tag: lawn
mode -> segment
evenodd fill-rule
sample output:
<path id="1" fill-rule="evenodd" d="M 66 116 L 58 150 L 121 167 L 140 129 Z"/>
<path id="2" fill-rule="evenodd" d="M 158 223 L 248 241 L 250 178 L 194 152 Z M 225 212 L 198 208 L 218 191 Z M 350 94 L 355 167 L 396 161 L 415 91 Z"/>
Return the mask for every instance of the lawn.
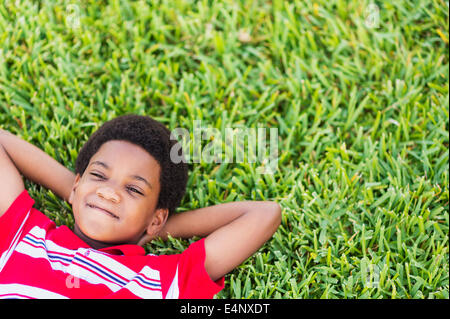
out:
<path id="1" fill-rule="evenodd" d="M 189 163 L 190 173 L 187 192 L 179 209 L 183 211 L 224 202 L 243 200 L 276 200 L 283 209 L 282 223 L 275 235 L 253 256 L 226 277 L 226 287 L 216 298 L 449 298 L 449 28 L 448 1 L 439 0 L 395 1 L 340 0 L 294 1 L 186 1 L 10 1 L 0 3 L 0 126 L 36 145 L 72 170 L 80 147 L 102 122 L 125 113 L 148 114 L 170 127 L 194 131 L 194 121 L 201 120 L 201 125 L 224 133 L 227 128 L 277 128 L 278 169 L 272 174 L 258 174 L 257 169 L 262 163 L 241 162 L 221 163 Z M 74 225 L 70 206 L 45 189 L 26 180 L 26 186 L 39 209 L 60 224 Z M 191 241 L 173 239 L 168 242 L 154 241 L 145 248 L 156 254 L 181 252 Z"/>

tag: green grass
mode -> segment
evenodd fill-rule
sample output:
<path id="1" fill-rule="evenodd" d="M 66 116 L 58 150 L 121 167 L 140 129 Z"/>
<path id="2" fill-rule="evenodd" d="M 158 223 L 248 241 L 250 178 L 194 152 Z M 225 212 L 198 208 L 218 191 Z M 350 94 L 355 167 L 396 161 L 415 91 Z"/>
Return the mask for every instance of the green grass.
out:
<path id="1" fill-rule="evenodd" d="M 35 144 L 71 169 L 82 144 L 102 122 L 125 113 L 148 114 L 171 128 L 182 127 L 192 131 L 194 120 L 202 119 L 202 125 L 223 130 L 228 127 L 278 127 L 279 143 L 278 171 L 274 174 L 258 176 L 253 163 L 191 164 L 187 193 L 179 210 L 183 211 L 217 203 L 241 200 L 276 200 L 283 208 L 282 224 L 272 239 L 258 252 L 226 277 L 226 286 L 217 298 L 449 298 L 449 55 L 448 0 L 377 1 L 379 16 L 368 10 L 370 1 L 319 0 L 315 1 L 109 1 L 5 1 L 0 4 L 0 126 Z M 36 206 L 60 224 L 74 224 L 69 207 L 48 191 L 27 181 L 26 186 L 36 200 Z M 177 253 L 189 245 L 188 241 L 172 240 L 167 243 L 154 241 L 147 249 L 161 253 Z"/>

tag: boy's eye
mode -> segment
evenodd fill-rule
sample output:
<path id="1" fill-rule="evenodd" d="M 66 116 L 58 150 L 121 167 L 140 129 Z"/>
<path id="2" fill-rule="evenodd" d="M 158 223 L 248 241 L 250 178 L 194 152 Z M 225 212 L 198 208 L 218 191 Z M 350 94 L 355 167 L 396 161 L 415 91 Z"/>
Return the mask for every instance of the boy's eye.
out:
<path id="1" fill-rule="evenodd" d="M 93 173 L 89 173 L 92 175 L 101 179 L 105 179 L 104 178 L 102 175 L 95 173 L 91 172 Z"/>
<path id="2" fill-rule="evenodd" d="M 131 187 L 128 187 L 126 188 L 132 192 L 142 195 L 142 193 L 135 188 Z"/>
<path id="3" fill-rule="evenodd" d="M 142 195 L 144 194 L 135 188 L 133 187 L 127 187 L 128 190 L 134 193 L 136 193 Z M 91 175 L 103 180 L 105 179 L 105 177 L 97 173 L 93 172 L 90 173 Z"/>

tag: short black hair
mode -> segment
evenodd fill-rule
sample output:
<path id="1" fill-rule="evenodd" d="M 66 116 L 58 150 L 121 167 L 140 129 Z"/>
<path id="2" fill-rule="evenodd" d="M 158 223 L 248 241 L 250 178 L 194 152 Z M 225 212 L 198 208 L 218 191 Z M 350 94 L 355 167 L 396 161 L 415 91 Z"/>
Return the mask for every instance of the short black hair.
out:
<path id="1" fill-rule="evenodd" d="M 160 191 L 157 208 L 167 208 L 170 216 L 179 205 L 185 193 L 188 176 L 188 169 L 187 164 L 183 161 L 175 164 L 170 157 L 170 150 L 178 141 L 170 139 L 170 131 L 161 123 L 148 116 L 137 115 L 133 114 L 127 114 L 115 118 L 106 122 L 96 131 L 92 134 L 80 150 L 75 165 L 75 173 L 79 173 L 82 176 L 90 160 L 103 144 L 112 140 L 125 140 L 141 147 L 154 157 L 161 167 L 160 176 Z"/>

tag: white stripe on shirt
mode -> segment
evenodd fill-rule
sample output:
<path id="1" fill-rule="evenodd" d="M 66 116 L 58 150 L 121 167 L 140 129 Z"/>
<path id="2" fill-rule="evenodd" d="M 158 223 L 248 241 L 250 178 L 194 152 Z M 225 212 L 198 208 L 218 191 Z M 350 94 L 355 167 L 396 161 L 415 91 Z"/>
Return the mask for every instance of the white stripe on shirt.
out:
<path id="1" fill-rule="evenodd" d="M 177 264 L 176 272 L 173 280 L 167 293 L 165 298 L 168 299 L 177 299 L 179 298 L 179 294 L 178 277 L 178 266 Z"/>
<path id="2" fill-rule="evenodd" d="M 0 272 L 2 271 L 8 260 L 15 249 L 17 245 L 19 239 L 23 231 L 24 226 L 30 214 L 31 208 L 26 215 L 18 230 L 14 236 L 8 249 L 1 255 L 0 260 Z"/>
<path id="3" fill-rule="evenodd" d="M 4 299 L 13 298 L 18 298 L 25 299 L 29 298 L 36 299 L 68 299 L 64 296 L 41 288 L 25 285 L 19 284 L 0 284 L 0 298 Z"/>
<path id="4" fill-rule="evenodd" d="M 20 242 L 15 250 L 16 252 L 21 253 L 33 258 L 39 258 L 46 259 L 53 270 L 59 270 L 78 278 L 82 279 L 92 284 L 105 284 L 113 293 L 125 287 L 134 294 L 143 298 L 162 298 L 160 276 L 158 271 L 153 269 L 148 266 L 143 267 L 138 273 L 128 267 L 108 256 L 108 254 L 89 248 L 80 248 L 76 250 L 71 250 L 61 246 L 48 239 L 45 239 L 46 234 L 45 230 L 35 225 L 30 231 Z"/>

